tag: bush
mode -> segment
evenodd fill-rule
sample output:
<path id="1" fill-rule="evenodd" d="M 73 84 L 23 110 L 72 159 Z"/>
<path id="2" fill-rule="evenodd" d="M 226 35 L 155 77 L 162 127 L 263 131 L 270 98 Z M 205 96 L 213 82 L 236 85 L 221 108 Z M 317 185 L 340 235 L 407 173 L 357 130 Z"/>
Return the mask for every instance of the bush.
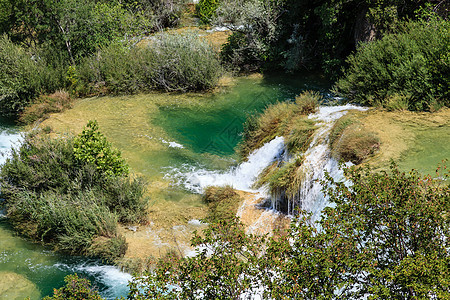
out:
<path id="1" fill-rule="evenodd" d="M 8 205 L 8 216 L 10 219 L 23 234 L 37 241 L 52 245 L 57 250 L 72 254 L 96 254 L 94 256 L 109 260 L 115 256 L 105 256 L 97 255 L 102 253 L 88 253 L 87 251 L 91 246 L 94 239 L 101 236 L 108 240 L 117 237 L 117 217 L 106 207 L 98 204 L 97 195 L 89 191 L 73 194 L 62 195 L 52 192 L 41 193 L 40 195 L 33 193 L 25 192 L 21 192 L 15 195 L 14 202 L 10 201 Z"/>
<path id="2" fill-rule="evenodd" d="M 350 56 L 347 61 L 349 65 L 344 76 L 336 84 L 334 88 L 337 93 L 345 97 L 350 101 L 355 101 L 364 105 L 371 105 L 387 107 L 391 109 L 400 108 L 407 106 L 409 110 L 429 110 L 436 109 L 440 106 L 450 106 L 450 95 L 448 87 L 450 83 L 450 58 L 449 54 L 450 44 L 450 22 L 435 17 L 428 21 L 409 22 L 401 33 L 386 35 L 380 40 L 360 46 L 356 54 Z"/>
<path id="3" fill-rule="evenodd" d="M 96 55 L 83 62 L 78 72 L 84 90 L 88 92 L 102 92 L 102 87 L 109 92 L 117 94 L 142 92 L 154 89 L 169 91 L 199 91 L 211 89 L 216 86 L 222 73 L 220 63 L 216 53 L 208 42 L 199 38 L 198 34 L 191 32 L 183 34 L 175 34 L 163 33 L 157 35 L 145 45 L 139 45 L 129 49 L 117 44 L 105 48 Z"/>
<path id="4" fill-rule="evenodd" d="M 97 128 L 90 127 L 76 138 L 68 137 L 56 139 L 51 139 L 30 135 L 26 137 L 20 147 L 12 150 L 12 154 L 1 168 L 0 177 L 2 204 L 6 209 L 7 215 L 18 230 L 34 240 L 52 245 L 55 249 L 72 254 L 81 254 L 98 257 L 110 261 L 124 254 L 126 250 L 126 241 L 117 232 L 117 223 L 146 222 L 147 200 L 144 196 L 144 182 L 138 178 L 134 180 L 127 176 L 128 168 L 118 152 L 111 150 L 111 146 L 97 130 Z M 74 151 L 80 148 L 90 150 L 84 151 L 79 159 Z"/>
<path id="5" fill-rule="evenodd" d="M 220 0 L 201 0 L 195 5 L 196 14 L 204 24 L 208 24 L 212 21 L 211 20 L 215 15 L 216 11 L 219 6 Z"/>
<path id="6" fill-rule="evenodd" d="M 66 284 L 65 286 L 58 289 L 54 289 L 54 295 L 45 297 L 44 300 L 104 300 L 100 296 L 96 290 L 92 289 L 89 280 L 81 278 L 79 278 L 77 274 L 72 275 L 67 275 L 64 280 Z"/>
<path id="7" fill-rule="evenodd" d="M 19 122 L 26 124 L 30 124 L 38 120 L 44 119 L 48 118 L 49 114 L 61 112 L 72 107 L 73 102 L 68 93 L 65 91 L 60 90 L 50 95 L 42 95 L 37 98 L 31 105 L 26 106 L 24 110 L 20 113 Z"/>
<path id="8" fill-rule="evenodd" d="M 239 195 L 233 188 L 229 186 L 223 187 L 217 187 L 211 186 L 206 189 L 204 194 L 203 199 L 208 205 L 210 210 L 209 216 L 213 219 L 220 220 L 230 219 L 234 219 L 237 213 L 239 207 L 242 201 L 242 199 Z"/>
<path id="9" fill-rule="evenodd" d="M 179 26 L 181 16 L 186 7 L 188 0 L 126 0 L 121 2 L 125 5 L 125 7 L 135 15 L 141 15 L 149 21 L 147 29 L 153 32 L 156 31 L 161 31 L 163 28 Z"/>
<path id="10" fill-rule="evenodd" d="M 10 39 L 5 35 L 0 35 L 0 115 L 7 116 L 15 116 L 24 109 L 24 107 L 34 100 L 40 93 L 42 83 L 40 77 L 42 66 L 36 61 L 22 48 L 12 43 Z"/>
<path id="11" fill-rule="evenodd" d="M 74 139 L 73 148 L 75 159 L 79 161 L 83 164 L 89 164 L 94 166 L 101 172 L 107 176 L 126 176 L 129 172 L 128 167 L 124 160 L 121 157 L 121 153 L 117 150 L 113 149 L 111 145 L 103 134 L 98 131 L 98 123 L 95 121 L 89 121 L 87 125 L 79 136 Z"/>

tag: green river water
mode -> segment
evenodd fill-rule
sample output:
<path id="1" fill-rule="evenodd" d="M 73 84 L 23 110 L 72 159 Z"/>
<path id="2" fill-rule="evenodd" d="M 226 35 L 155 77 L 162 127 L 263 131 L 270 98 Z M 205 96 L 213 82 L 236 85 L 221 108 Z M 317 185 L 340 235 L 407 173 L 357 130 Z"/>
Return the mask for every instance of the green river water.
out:
<path id="1" fill-rule="evenodd" d="M 88 119 L 98 118 L 101 131 L 122 151 L 134 172 L 144 174 L 149 180 L 162 178 L 168 169 L 179 168 L 196 165 L 210 169 L 224 169 L 235 163 L 234 149 L 239 141 L 245 119 L 250 115 L 260 112 L 268 105 L 277 101 L 291 100 L 303 90 L 312 89 L 325 93 L 330 85 L 319 77 L 276 76 L 265 78 L 240 78 L 231 86 L 213 94 L 184 96 L 180 95 L 151 94 L 146 96 L 118 97 L 108 98 L 109 104 L 105 105 L 102 98 L 82 100 L 78 106 L 86 114 Z M 20 237 L 16 236 L 4 216 L 0 220 L 0 299 L 22 299 L 27 296 L 37 299 L 43 296 L 51 294 L 52 289 L 62 286 L 65 275 L 75 272 L 90 279 L 104 297 L 111 299 L 118 296 L 126 296 L 126 284 L 131 275 L 120 272 L 114 267 L 102 265 L 98 261 L 56 254 L 41 246 L 32 244 Z M 416 148 L 405 154 L 401 165 L 407 168 L 414 167 L 420 170 L 428 170 L 443 158 L 450 157 L 449 143 L 436 142 L 448 138 L 449 128 L 439 128 L 430 133 L 425 130 L 418 135 Z M 0 120 L 0 147 L 7 149 L 10 145 L 9 140 L 14 139 L 18 129 L 5 120 Z M 165 199 L 178 199 L 184 197 L 187 192 L 176 189 L 162 189 L 159 196 Z M 137 103 L 141 103 L 138 114 L 133 109 Z M 72 121 L 67 121 L 67 127 L 71 127 Z M 78 116 L 74 115 L 72 120 L 79 120 Z M 159 103 L 156 107 L 152 106 L 152 102 Z M 79 123 L 86 124 L 84 120 Z"/>

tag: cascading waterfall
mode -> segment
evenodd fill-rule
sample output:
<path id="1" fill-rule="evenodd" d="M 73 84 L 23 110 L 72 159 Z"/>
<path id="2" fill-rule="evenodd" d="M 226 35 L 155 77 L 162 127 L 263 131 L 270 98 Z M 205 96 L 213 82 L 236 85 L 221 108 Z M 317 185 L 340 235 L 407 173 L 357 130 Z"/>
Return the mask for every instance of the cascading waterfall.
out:
<path id="1" fill-rule="evenodd" d="M 302 180 L 297 193 L 294 198 L 287 200 L 288 214 L 293 215 L 296 209 L 302 209 L 311 212 L 314 219 L 318 218 L 322 210 L 326 205 L 326 200 L 322 194 L 320 180 L 324 178 L 325 172 L 328 172 L 333 178 L 338 179 L 342 174 L 338 167 L 338 162 L 331 157 L 329 145 L 329 135 L 335 122 L 351 110 L 358 110 L 363 111 L 368 109 L 352 105 L 345 105 L 343 106 L 323 106 L 315 113 L 308 116 L 308 118 L 316 121 L 319 128 L 314 135 L 308 149 L 303 155 L 303 161 L 300 170 L 303 175 L 303 180 Z M 287 201 L 279 198 L 272 199 L 274 208 L 281 205 L 276 203 L 276 201 Z"/>
<path id="2" fill-rule="evenodd" d="M 303 155 L 303 161 L 300 167 L 303 177 L 297 193 L 294 197 L 287 200 L 284 195 L 271 195 L 272 208 L 287 207 L 287 215 L 293 215 L 298 208 L 314 213 L 312 218 L 317 218 L 327 203 L 321 192 L 321 186 L 319 180 L 323 178 L 326 171 L 335 179 L 343 174 L 338 167 L 338 162 L 331 157 L 330 149 L 328 144 L 330 132 L 335 122 L 349 111 L 354 110 L 364 111 L 366 108 L 350 105 L 340 106 L 321 106 L 317 112 L 307 117 L 316 121 L 318 128 L 308 149 Z M 226 172 L 212 171 L 203 169 L 193 168 L 187 171 L 173 170 L 168 176 L 174 178 L 178 184 L 182 185 L 189 190 L 196 193 L 202 193 L 207 186 L 224 186 L 229 185 L 236 189 L 251 192 L 258 193 L 263 196 L 267 196 L 267 188 L 254 189 L 253 185 L 262 171 L 275 161 L 283 162 L 289 159 L 283 137 L 277 137 L 250 154 L 247 161 Z M 285 201 L 289 203 L 280 203 Z"/>
<path id="3" fill-rule="evenodd" d="M 257 190 L 252 187 L 261 172 L 274 161 L 281 158 L 285 150 L 284 137 L 277 137 L 250 154 L 247 161 L 242 163 L 238 166 L 226 172 L 213 171 L 193 168 L 185 172 L 176 169 L 169 176 L 176 178 L 179 183 L 189 190 L 196 193 L 201 193 L 209 186 L 224 186 L 228 185 L 239 190 L 257 193 L 263 193 L 264 189 Z"/>

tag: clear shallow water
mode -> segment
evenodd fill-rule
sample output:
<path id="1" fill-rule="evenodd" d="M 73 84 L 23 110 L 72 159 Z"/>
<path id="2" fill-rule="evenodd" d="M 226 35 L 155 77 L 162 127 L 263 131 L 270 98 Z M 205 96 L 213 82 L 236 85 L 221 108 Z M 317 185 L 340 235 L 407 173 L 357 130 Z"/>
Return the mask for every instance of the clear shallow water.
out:
<path id="1" fill-rule="evenodd" d="M 295 96 L 306 90 L 318 90 L 325 93 L 329 87 L 327 83 L 316 77 L 282 76 L 269 77 L 262 79 L 240 78 L 232 88 L 225 92 L 212 95 L 205 100 L 209 105 L 200 105 L 187 108 L 174 105 L 160 107 L 160 114 L 152 120 L 154 124 L 163 127 L 171 139 L 176 141 L 196 153 L 206 153 L 223 156 L 233 156 L 236 146 L 240 141 L 244 123 L 249 116 L 262 112 L 265 107 L 278 101 L 294 100 Z"/>
<path id="2" fill-rule="evenodd" d="M 436 127 L 423 129 L 416 132 L 414 147 L 405 152 L 400 160 L 399 165 L 403 170 L 407 170 L 416 169 L 419 173 L 434 176 L 437 167 L 442 164 L 442 160 L 446 159 L 450 160 L 450 127 L 446 126 Z M 450 166 L 450 161 L 447 162 L 447 166 Z"/>

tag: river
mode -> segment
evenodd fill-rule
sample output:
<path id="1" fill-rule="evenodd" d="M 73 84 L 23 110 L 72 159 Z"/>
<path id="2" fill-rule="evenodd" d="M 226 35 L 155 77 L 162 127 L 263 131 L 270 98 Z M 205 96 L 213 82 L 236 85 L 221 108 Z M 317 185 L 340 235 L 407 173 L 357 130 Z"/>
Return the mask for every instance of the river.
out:
<path id="1" fill-rule="evenodd" d="M 115 146 L 119 148 L 135 173 L 141 174 L 151 182 L 151 206 L 165 222 L 176 222 L 168 216 L 177 215 L 179 220 L 193 217 L 196 209 L 202 210 L 201 198 L 184 187 L 169 185 L 177 181 L 178 175 L 200 170 L 211 171 L 226 170 L 237 163 L 235 148 L 240 140 L 244 122 L 248 116 L 260 112 L 269 105 L 278 101 L 290 101 L 303 90 L 314 89 L 326 94 L 329 87 L 327 82 L 315 76 L 271 76 L 264 78 L 260 77 L 236 79 L 232 85 L 210 94 L 155 94 L 121 97 L 111 97 L 84 99 L 76 103 L 74 109 L 44 122 L 44 126 L 50 126 L 54 131 L 62 132 L 72 130 L 76 133 L 91 119 L 97 119 L 101 130 Z M 42 246 L 33 244 L 18 236 L 11 229 L 6 218 L 2 215 L 0 225 L 0 299 L 22 299 L 27 296 L 37 299 L 51 294 L 53 288 L 58 288 L 63 285 L 64 276 L 75 272 L 91 280 L 102 296 L 110 299 L 127 294 L 126 285 L 131 276 L 101 262 L 80 257 L 71 257 L 54 253 Z M 417 137 L 419 148 L 405 159 L 408 168 L 414 162 L 428 166 L 450 154 L 449 146 L 433 147 L 432 154 L 427 145 L 448 135 L 448 129 L 439 127 L 431 137 L 424 134 Z M 18 139 L 19 129 L 6 120 L 0 120 L 0 148 L 4 150 L 10 148 L 13 141 Z M 156 223 L 158 218 L 151 219 Z"/>

